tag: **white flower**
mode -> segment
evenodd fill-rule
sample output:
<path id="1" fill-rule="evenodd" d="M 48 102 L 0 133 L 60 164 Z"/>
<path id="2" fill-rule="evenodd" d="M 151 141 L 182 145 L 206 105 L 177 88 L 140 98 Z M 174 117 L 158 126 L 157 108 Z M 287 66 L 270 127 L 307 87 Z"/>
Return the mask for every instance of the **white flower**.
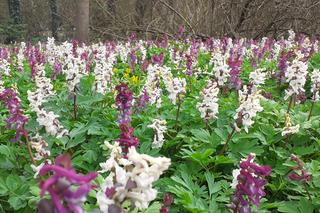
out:
<path id="1" fill-rule="evenodd" d="M 147 71 L 148 75 L 145 83 L 144 88 L 147 92 L 150 98 L 150 104 L 156 104 L 156 107 L 159 108 L 161 107 L 161 97 L 162 89 L 160 88 L 160 84 L 161 70 L 165 69 L 164 68 L 157 65 L 149 65 Z"/>
<path id="2" fill-rule="evenodd" d="M 210 63 L 213 64 L 213 69 L 214 75 L 216 78 L 219 86 L 223 86 L 227 81 L 230 75 L 230 71 L 231 69 L 228 64 L 227 62 L 228 54 L 222 54 L 221 51 L 216 51 L 212 56 Z"/>
<path id="3" fill-rule="evenodd" d="M 4 75 L 9 76 L 11 71 L 10 67 L 10 63 L 5 59 L 1 59 L 0 57 L 0 76 L 3 72 Z"/>
<path id="4" fill-rule="evenodd" d="M 161 70 L 161 72 L 162 78 L 167 90 L 169 93 L 169 98 L 174 105 L 177 103 L 177 97 L 179 100 L 179 95 L 181 94 L 185 94 L 186 92 L 186 80 L 183 78 L 176 78 L 178 77 L 173 78 L 173 76 L 169 68 L 165 67 L 165 68 Z"/>
<path id="5" fill-rule="evenodd" d="M 284 136 L 297 133 L 298 131 L 299 133 L 300 125 L 298 124 L 294 126 L 287 126 L 282 129 L 282 131 L 281 135 Z"/>
<path id="6" fill-rule="evenodd" d="M 234 117 L 235 120 L 240 119 L 241 123 L 244 128 L 244 129 L 248 134 L 248 130 L 253 124 L 254 123 L 253 118 L 256 117 L 257 113 L 262 111 L 263 109 L 260 104 L 260 100 L 261 96 L 259 95 L 259 91 L 254 91 L 253 93 L 249 93 L 246 86 L 244 86 L 243 91 L 239 91 L 239 99 L 240 105 L 236 111 L 237 112 L 235 116 Z M 240 129 L 235 123 L 236 129 Z"/>
<path id="7" fill-rule="evenodd" d="M 202 102 L 197 104 L 197 107 L 201 114 L 201 117 L 206 120 L 213 119 L 217 118 L 219 104 L 218 106 L 218 99 L 219 89 L 216 82 L 212 80 L 210 81 L 208 81 L 207 84 L 206 88 L 201 92 Z"/>
<path id="8" fill-rule="evenodd" d="M 48 145 L 44 139 L 38 134 L 35 135 L 35 136 L 31 138 L 31 147 L 36 151 L 35 156 L 35 160 L 40 160 L 48 158 L 50 155 L 50 150 L 47 149 Z"/>
<path id="9" fill-rule="evenodd" d="M 59 138 L 63 136 L 68 134 L 68 132 L 60 123 L 58 119 L 56 119 L 60 116 L 54 114 L 54 112 L 50 111 L 48 112 L 43 109 L 42 104 L 46 102 L 48 98 L 55 94 L 53 90 L 53 86 L 50 79 L 45 76 L 44 67 L 41 65 L 38 70 L 36 77 L 35 75 L 36 90 L 32 92 L 33 91 L 27 91 L 30 109 L 37 114 L 37 119 L 36 119 L 40 126 L 44 126 L 48 134 L 55 136 Z"/>
<path id="10" fill-rule="evenodd" d="M 311 83 L 312 81 L 311 90 L 312 95 L 313 93 L 312 101 L 319 101 L 320 99 L 319 90 L 320 92 L 320 73 L 319 69 L 316 69 L 312 72 L 311 77 Z"/>
<path id="11" fill-rule="evenodd" d="M 163 146 L 164 140 L 164 131 L 165 133 L 167 129 L 166 126 L 166 121 L 164 120 L 154 119 L 152 124 L 150 125 L 148 125 L 148 127 L 154 129 L 155 133 L 154 135 L 154 139 L 152 145 L 153 148 L 161 148 Z"/>
<path id="12" fill-rule="evenodd" d="M 265 69 L 263 68 L 261 69 L 257 69 L 250 73 L 249 77 L 251 81 L 252 84 L 256 86 L 257 86 L 261 85 L 265 83 L 266 76 Z"/>
<path id="13" fill-rule="evenodd" d="M 115 208 L 122 209 L 121 205 L 125 200 L 129 200 L 138 209 L 148 208 L 150 202 L 156 198 L 157 192 L 156 190 L 152 188 L 152 184 L 156 181 L 165 170 L 167 170 L 171 163 L 170 159 L 163 157 L 156 158 L 146 155 L 137 153 L 135 147 L 130 147 L 127 155 L 127 159 L 123 160 L 121 148 L 117 142 L 113 145 L 106 142 L 106 146 L 111 149 L 110 157 L 105 164 L 100 164 L 103 168 L 102 172 L 109 172 L 109 176 L 105 180 L 101 187 L 102 191 L 97 192 L 97 202 L 101 211 L 106 213 L 109 212 L 110 208 Z"/>
<path id="14" fill-rule="evenodd" d="M 240 173 L 240 169 L 234 169 L 232 173 L 233 175 L 233 182 L 231 184 L 231 188 L 235 189 L 238 184 L 238 182 L 237 178 Z"/>
<path id="15" fill-rule="evenodd" d="M 287 100 L 290 97 L 294 95 L 298 95 L 300 93 L 305 91 L 304 88 L 304 86 L 306 82 L 306 78 L 308 71 L 308 66 L 307 62 L 303 62 L 298 60 L 294 60 L 290 66 L 287 69 L 285 73 L 286 80 L 289 84 L 289 88 L 285 90 L 285 98 L 283 99 Z"/>

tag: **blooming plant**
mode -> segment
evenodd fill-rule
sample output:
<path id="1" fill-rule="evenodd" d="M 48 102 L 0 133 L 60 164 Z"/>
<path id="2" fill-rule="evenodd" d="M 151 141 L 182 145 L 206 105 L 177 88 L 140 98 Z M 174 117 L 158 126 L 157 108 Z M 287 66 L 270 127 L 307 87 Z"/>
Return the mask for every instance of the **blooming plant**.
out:
<path id="1" fill-rule="evenodd" d="M 319 86 L 320 52 L 318 39 L 290 31 L 282 38 L 249 39 L 245 38 L 200 38 L 189 36 L 189 28 L 180 27 L 174 39 L 171 35 L 163 36 L 159 35 L 156 40 L 140 40 L 139 34 L 134 34 L 127 39 L 85 44 L 75 40 L 58 43 L 50 37 L 46 42 L 34 44 L 24 42 L 0 47 L 0 212 L 105 212 L 110 213 L 139 212 L 145 213 L 158 212 L 186 212 L 198 213 L 251 212 L 318 213 L 320 208 L 320 166 L 319 145 L 320 131 Z M 111 141 L 104 145 L 102 141 Z M 239 163 L 239 169 L 233 169 Z"/>

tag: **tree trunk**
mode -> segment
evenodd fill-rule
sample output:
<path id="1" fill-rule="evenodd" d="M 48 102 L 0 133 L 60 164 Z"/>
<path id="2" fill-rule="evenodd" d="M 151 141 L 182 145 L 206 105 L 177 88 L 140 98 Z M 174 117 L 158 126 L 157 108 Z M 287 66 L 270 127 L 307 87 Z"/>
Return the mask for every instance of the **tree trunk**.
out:
<path id="1" fill-rule="evenodd" d="M 58 28 L 60 24 L 60 18 L 58 14 L 57 0 L 50 0 L 49 3 L 50 3 L 51 19 L 51 27 L 52 35 L 57 41 L 58 39 Z"/>
<path id="2" fill-rule="evenodd" d="M 76 37 L 79 41 L 83 42 L 87 42 L 89 39 L 89 1 L 91 0 L 78 0 L 77 3 L 77 12 L 76 29 L 77 27 L 76 33 Z"/>
<path id="3" fill-rule="evenodd" d="M 10 17 L 14 24 L 20 24 L 22 23 L 22 19 L 20 11 L 20 0 L 8 0 L 9 12 Z"/>

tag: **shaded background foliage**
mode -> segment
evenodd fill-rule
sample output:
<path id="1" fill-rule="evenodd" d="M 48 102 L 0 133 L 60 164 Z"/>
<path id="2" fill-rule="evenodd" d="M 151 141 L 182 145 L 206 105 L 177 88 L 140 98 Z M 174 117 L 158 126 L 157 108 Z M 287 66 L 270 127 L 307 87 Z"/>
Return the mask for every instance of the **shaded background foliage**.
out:
<path id="1" fill-rule="evenodd" d="M 9 42 L 19 39 L 36 40 L 50 35 L 63 40 L 76 37 L 76 23 L 83 19 L 77 18 L 78 5 L 82 2 L 90 2 L 90 18 L 89 31 L 91 40 L 102 39 L 123 39 L 133 32 L 137 32 L 141 38 L 148 39 L 163 34 L 174 35 L 180 25 L 186 26 L 187 32 L 198 37 L 205 37 L 209 36 L 220 37 L 226 35 L 233 37 L 240 37 L 259 38 L 265 36 L 279 37 L 289 29 L 309 35 L 319 35 L 320 5 L 319 0 L 178 0 L 64 0 L 0 0 L 0 42 Z M 7 29 L 9 25 L 18 27 L 13 30 Z"/>

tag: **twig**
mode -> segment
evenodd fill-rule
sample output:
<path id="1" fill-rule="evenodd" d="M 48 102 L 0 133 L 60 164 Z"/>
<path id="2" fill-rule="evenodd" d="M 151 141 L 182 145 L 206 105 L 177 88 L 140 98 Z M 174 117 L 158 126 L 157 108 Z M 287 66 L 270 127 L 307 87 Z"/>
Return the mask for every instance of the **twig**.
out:
<path id="1" fill-rule="evenodd" d="M 36 163 L 34 159 L 30 144 L 29 137 L 28 139 L 28 134 L 23 135 L 25 136 L 27 147 L 28 151 L 32 164 L 36 165 Z"/>
<path id="2" fill-rule="evenodd" d="M 180 13 L 167 3 L 162 0 L 159 0 L 159 2 L 161 2 L 163 4 L 179 16 L 188 26 L 191 30 L 194 35 L 195 33 L 195 32 L 193 28 L 187 19 Z"/>

